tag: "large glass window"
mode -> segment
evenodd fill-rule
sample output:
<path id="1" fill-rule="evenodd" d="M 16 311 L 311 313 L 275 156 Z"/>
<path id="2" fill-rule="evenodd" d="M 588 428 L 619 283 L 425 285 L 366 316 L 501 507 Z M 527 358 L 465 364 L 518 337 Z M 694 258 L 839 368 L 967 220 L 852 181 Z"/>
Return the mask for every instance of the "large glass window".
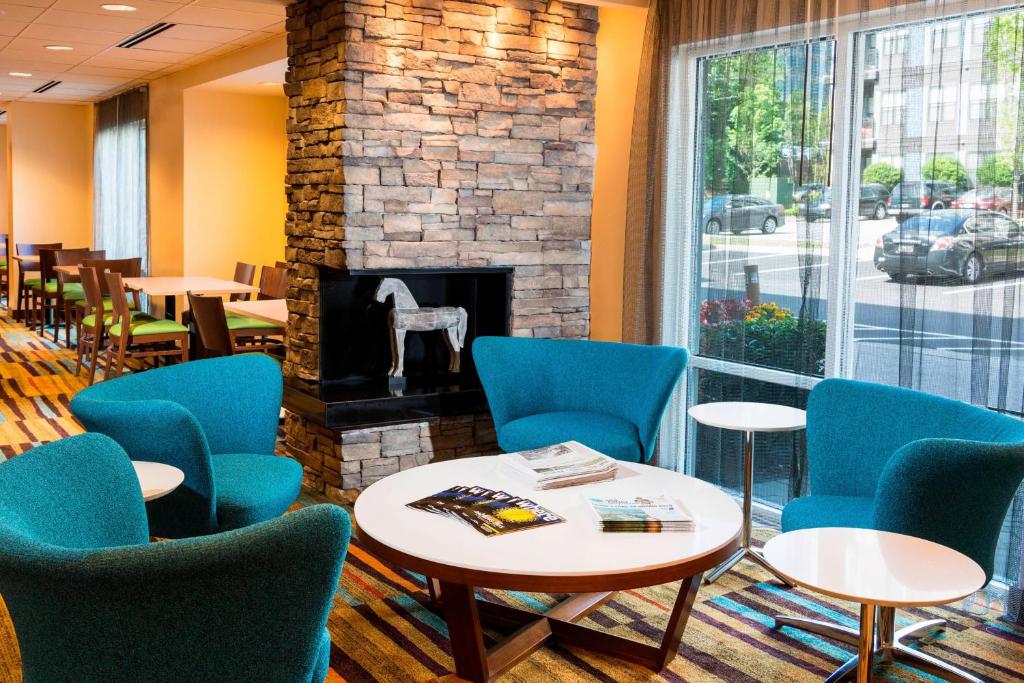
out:
<path id="1" fill-rule="evenodd" d="M 828 37 L 721 54 L 704 53 L 688 62 L 693 81 L 696 142 L 691 171 L 694 200 L 683 222 L 696 248 L 686 301 L 688 345 L 694 350 L 687 402 L 755 400 L 803 407 L 813 382 L 827 374 L 910 387 L 1024 417 L 1024 200 L 1024 113 L 1021 74 L 1024 57 L 1024 10 L 986 12 L 863 30 L 845 26 L 838 42 Z M 778 508 L 805 490 L 806 463 L 800 440 L 790 436 L 764 438 L 755 446 L 754 499 Z M 688 423 L 689 465 L 698 476 L 735 490 L 741 487 L 742 449 L 737 436 Z M 1011 582 L 1018 574 L 1020 550 L 1010 546 L 1024 531 L 1024 496 L 1017 496 L 1000 543 L 996 575 Z M 854 68 L 836 70 L 837 44 L 850 51 Z"/>
<path id="2" fill-rule="evenodd" d="M 809 376 L 823 376 L 825 368 L 827 252 L 831 206 L 830 178 L 834 43 L 830 40 L 818 40 L 707 58 L 700 62 L 699 180 L 700 270 L 697 307 L 692 311 L 698 346 L 697 402 L 732 399 L 773 401 L 801 405 L 804 394 L 748 377 L 751 368 Z M 799 489 L 800 457 L 793 435 L 758 442 L 757 493 L 776 504 L 782 504 Z M 736 486 L 741 470 L 739 442 L 715 429 L 698 431 L 697 470 L 703 477 L 726 486 Z"/>

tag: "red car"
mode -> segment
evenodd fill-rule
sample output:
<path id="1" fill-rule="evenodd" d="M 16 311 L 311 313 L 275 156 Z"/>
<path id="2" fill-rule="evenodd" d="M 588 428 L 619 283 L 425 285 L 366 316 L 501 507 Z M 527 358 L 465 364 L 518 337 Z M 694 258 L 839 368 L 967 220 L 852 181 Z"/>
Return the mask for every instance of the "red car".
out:
<path id="1" fill-rule="evenodd" d="M 968 191 L 952 202 L 951 207 L 973 209 L 997 211 L 1008 215 L 1013 209 L 1013 193 L 1011 188 L 982 188 Z"/>

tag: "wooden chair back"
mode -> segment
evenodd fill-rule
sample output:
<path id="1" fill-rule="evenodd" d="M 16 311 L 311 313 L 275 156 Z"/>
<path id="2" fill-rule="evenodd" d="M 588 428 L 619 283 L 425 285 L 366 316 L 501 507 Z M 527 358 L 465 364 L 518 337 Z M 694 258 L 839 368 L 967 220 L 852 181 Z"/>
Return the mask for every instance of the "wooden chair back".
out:
<path id="1" fill-rule="evenodd" d="M 137 277 L 141 276 L 141 257 L 125 259 L 88 259 L 83 261 L 83 265 L 95 268 L 99 274 L 107 272 L 115 272 L 121 274 L 123 278 Z M 106 281 L 101 275 L 100 280 L 102 291 L 105 296 L 110 295 Z"/>
<path id="2" fill-rule="evenodd" d="M 40 255 L 40 250 L 51 249 L 63 249 L 62 242 L 57 243 L 16 243 L 15 247 L 17 256 L 27 256 Z M 37 265 L 29 262 L 21 262 L 19 268 L 21 272 L 37 271 L 41 268 Z"/>
<path id="3" fill-rule="evenodd" d="M 228 327 L 223 302 L 220 296 L 205 296 L 194 294 L 190 290 L 187 294 L 191 319 L 195 326 L 198 339 L 202 348 L 201 357 L 209 358 L 230 355 L 234 355 L 234 347 Z"/>
<path id="4" fill-rule="evenodd" d="M 286 298 L 287 286 L 287 269 L 283 268 L 267 266 L 263 266 L 261 273 L 260 280 L 258 298 L 260 300 L 273 299 L 282 299 Z"/>
<path id="5" fill-rule="evenodd" d="M 38 251 L 39 259 L 39 267 L 42 282 L 45 283 L 56 279 L 55 271 L 53 269 L 56 264 L 56 254 L 60 251 L 64 251 L 81 253 L 87 251 L 87 248 L 64 249 L 60 248 L 53 249 L 49 248 L 43 248 Z"/>
<path id="6" fill-rule="evenodd" d="M 103 275 L 110 297 L 112 305 L 112 317 L 111 324 L 115 325 L 123 319 L 125 323 L 122 328 L 122 332 L 129 332 L 130 326 L 127 322 L 131 320 L 131 315 L 123 281 L 123 275 L 119 272 L 106 271 Z"/>
<path id="7" fill-rule="evenodd" d="M 83 289 L 86 305 L 83 317 L 92 314 L 99 316 L 97 328 L 102 321 L 103 310 L 104 306 L 102 289 L 97 269 L 94 267 L 80 266 L 79 271 L 79 276 Z"/>
<path id="8" fill-rule="evenodd" d="M 61 249 L 53 252 L 53 266 L 72 265 L 80 265 L 87 260 L 104 259 L 106 255 L 105 250 L 91 250 L 83 248 L 81 249 Z M 78 276 L 60 272 L 54 271 L 54 274 L 59 283 L 64 284 L 78 281 Z"/>
<path id="9" fill-rule="evenodd" d="M 255 265 L 239 261 L 236 265 L 233 280 L 239 283 L 251 286 L 254 280 L 256 269 Z M 235 293 L 230 296 L 231 301 L 249 300 L 251 294 L 247 293 Z"/>

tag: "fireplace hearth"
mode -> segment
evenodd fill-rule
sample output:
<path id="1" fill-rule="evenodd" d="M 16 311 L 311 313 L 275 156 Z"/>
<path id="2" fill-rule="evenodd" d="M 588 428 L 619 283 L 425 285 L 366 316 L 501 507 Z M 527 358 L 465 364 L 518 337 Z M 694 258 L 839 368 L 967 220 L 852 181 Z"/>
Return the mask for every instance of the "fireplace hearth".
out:
<path id="1" fill-rule="evenodd" d="M 354 429 L 486 412 L 487 406 L 472 357 L 472 341 L 479 336 L 510 334 L 513 269 L 509 267 L 351 270 L 321 267 L 319 272 L 321 305 L 319 363 L 321 381 L 311 389 L 292 387 L 286 388 L 285 407 L 329 429 Z M 393 299 L 378 303 L 374 294 L 384 278 L 401 279 L 419 306 L 463 308 L 468 316 L 459 372 L 450 372 L 450 350 L 441 331 L 408 331 L 404 344 L 404 376 L 400 381 L 389 377 L 392 355 L 389 319 Z"/>

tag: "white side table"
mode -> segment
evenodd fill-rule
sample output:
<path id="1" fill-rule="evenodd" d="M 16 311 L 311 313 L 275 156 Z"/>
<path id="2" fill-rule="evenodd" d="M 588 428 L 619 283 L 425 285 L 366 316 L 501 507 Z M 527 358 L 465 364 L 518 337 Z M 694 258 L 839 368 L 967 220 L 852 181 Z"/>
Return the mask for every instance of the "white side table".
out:
<path id="1" fill-rule="evenodd" d="M 749 558 L 777 576 L 768 562 L 750 546 L 752 509 L 752 489 L 753 441 L 755 432 L 783 432 L 800 430 L 806 428 L 806 411 L 795 408 L 772 404 L 749 402 L 717 402 L 697 405 L 690 408 L 688 414 L 699 423 L 707 426 L 744 432 L 744 479 L 743 502 L 743 527 L 740 550 L 704 578 L 707 583 L 713 582 L 743 558 Z"/>
<path id="2" fill-rule="evenodd" d="M 826 680 L 837 682 L 856 668 L 858 683 L 865 683 L 871 679 L 872 660 L 876 656 L 958 681 L 978 681 L 943 662 L 900 643 L 900 638 L 921 635 L 919 626 L 910 627 L 903 632 L 894 632 L 895 608 L 942 605 L 966 598 L 984 586 L 986 579 L 983 569 L 973 560 L 953 549 L 919 538 L 875 530 L 840 528 L 816 528 L 788 532 L 772 538 L 764 547 L 764 556 L 777 572 L 794 584 L 828 596 L 861 603 L 859 633 L 847 632 L 846 627 L 834 626 L 824 634 L 858 646 L 858 653 Z M 777 617 L 778 625 L 788 625 L 791 618 Z"/>
<path id="3" fill-rule="evenodd" d="M 165 496 L 173 491 L 181 485 L 184 479 L 184 472 L 178 468 L 167 464 L 145 461 L 132 461 L 142 490 L 144 501 L 148 502 Z"/>

